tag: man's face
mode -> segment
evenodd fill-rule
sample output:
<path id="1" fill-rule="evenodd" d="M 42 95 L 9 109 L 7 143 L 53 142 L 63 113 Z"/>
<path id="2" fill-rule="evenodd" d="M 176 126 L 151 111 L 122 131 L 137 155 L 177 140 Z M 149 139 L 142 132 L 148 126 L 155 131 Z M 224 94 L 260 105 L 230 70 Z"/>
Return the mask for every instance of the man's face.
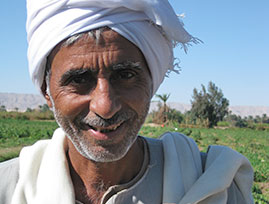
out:
<path id="1" fill-rule="evenodd" d="M 137 47 L 115 32 L 110 30 L 103 31 L 103 33 L 97 45 L 95 40 L 86 35 L 73 44 L 66 47 L 62 47 L 52 55 L 51 64 L 50 93 L 50 97 L 47 97 L 48 103 L 54 110 L 56 119 L 80 154 L 89 159 L 99 162 L 107 162 L 119 160 L 124 156 L 137 138 L 137 134 L 142 125 L 147 114 L 152 93 L 152 82 L 148 68 L 144 58 L 141 52 Z"/>

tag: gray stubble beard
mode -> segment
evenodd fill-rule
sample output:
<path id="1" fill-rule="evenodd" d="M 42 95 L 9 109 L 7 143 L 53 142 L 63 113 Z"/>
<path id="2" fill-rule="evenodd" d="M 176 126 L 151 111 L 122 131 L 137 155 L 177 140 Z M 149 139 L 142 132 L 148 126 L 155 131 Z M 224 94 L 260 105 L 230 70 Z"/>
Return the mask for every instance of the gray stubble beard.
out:
<path id="1" fill-rule="evenodd" d="M 55 118 L 60 127 L 64 130 L 68 138 L 72 143 L 78 152 L 84 157 L 90 160 L 97 162 L 111 162 L 119 160 L 125 156 L 132 146 L 137 139 L 137 135 L 146 118 L 149 108 L 150 101 L 145 105 L 144 109 L 140 115 L 134 114 L 135 116 L 132 117 L 131 121 L 128 121 L 128 124 L 132 124 L 127 133 L 124 137 L 121 143 L 116 145 L 108 145 L 100 143 L 96 145 L 92 145 L 87 138 L 79 128 L 77 124 L 79 121 L 74 120 L 74 123 L 66 118 L 57 110 L 55 108 L 54 102 L 52 101 L 53 106 L 53 110 Z M 77 118 L 82 118 L 78 116 Z"/>

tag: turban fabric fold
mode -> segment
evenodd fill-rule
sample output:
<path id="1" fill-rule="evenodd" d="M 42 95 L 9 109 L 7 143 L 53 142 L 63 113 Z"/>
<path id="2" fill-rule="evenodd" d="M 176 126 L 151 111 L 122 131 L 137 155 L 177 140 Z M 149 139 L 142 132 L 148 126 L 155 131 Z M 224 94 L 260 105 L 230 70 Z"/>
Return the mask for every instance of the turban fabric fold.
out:
<path id="1" fill-rule="evenodd" d="M 106 26 L 117 32 L 134 44 L 141 50 L 148 64 L 151 73 L 153 84 L 153 93 L 155 93 L 162 82 L 168 70 L 174 70 L 174 64 L 173 47 L 180 43 L 186 50 L 186 45 L 190 42 L 196 43 L 197 39 L 193 37 L 183 28 L 183 24 L 178 18 L 167 0 L 27 0 L 27 25 L 26 25 L 28 41 L 28 54 L 29 70 L 32 81 L 40 91 L 43 83 L 47 57 L 55 46 L 63 40 L 73 35 Z"/>

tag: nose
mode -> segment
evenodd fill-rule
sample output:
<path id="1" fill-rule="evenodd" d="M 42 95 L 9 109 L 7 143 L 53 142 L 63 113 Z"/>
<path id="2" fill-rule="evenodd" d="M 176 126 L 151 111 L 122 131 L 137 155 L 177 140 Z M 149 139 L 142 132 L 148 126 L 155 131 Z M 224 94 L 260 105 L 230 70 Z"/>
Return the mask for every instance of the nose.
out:
<path id="1" fill-rule="evenodd" d="M 95 113 L 96 114 L 105 119 L 108 119 L 115 115 L 121 108 L 121 104 L 119 98 L 113 89 L 112 85 L 110 84 L 109 80 L 108 80 L 104 78 L 99 78 L 96 85 L 95 89 L 91 92 L 90 111 Z"/>

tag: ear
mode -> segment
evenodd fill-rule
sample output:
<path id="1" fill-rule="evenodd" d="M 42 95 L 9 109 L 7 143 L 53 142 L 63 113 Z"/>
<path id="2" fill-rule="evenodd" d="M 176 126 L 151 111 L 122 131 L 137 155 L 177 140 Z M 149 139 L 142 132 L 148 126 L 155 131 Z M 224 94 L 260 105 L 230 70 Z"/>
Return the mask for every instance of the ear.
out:
<path id="1" fill-rule="evenodd" d="M 52 108 L 52 103 L 50 97 L 47 93 L 47 91 L 44 96 L 45 96 L 46 101 L 49 107 Z"/>
<path id="2" fill-rule="evenodd" d="M 41 88 L 42 93 L 45 98 L 46 101 L 49 107 L 52 108 L 52 102 L 48 93 L 47 92 L 47 85 L 45 80 L 44 80 L 42 85 Z"/>

